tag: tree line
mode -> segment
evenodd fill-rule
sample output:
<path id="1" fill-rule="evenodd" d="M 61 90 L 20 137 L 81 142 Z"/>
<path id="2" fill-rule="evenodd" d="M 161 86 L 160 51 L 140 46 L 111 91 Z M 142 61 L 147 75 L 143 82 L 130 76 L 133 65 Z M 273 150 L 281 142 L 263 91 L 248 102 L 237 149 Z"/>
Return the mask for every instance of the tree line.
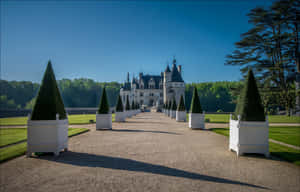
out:
<path id="1" fill-rule="evenodd" d="M 104 82 L 97 82 L 91 79 L 82 78 L 73 80 L 67 79 L 63 79 L 57 81 L 64 103 L 66 107 L 98 107 L 102 91 L 105 86 L 108 98 L 110 106 L 115 106 L 121 85 L 123 84 L 116 82 L 102 83 Z M 203 110 L 211 112 L 232 112 L 235 108 L 236 95 L 233 95 L 232 88 L 238 86 L 241 82 L 229 82 L 223 81 L 221 82 L 214 82 L 198 83 L 186 84 L 185 98 L 187 110 L 188 109 L 192 98 L 193 87 L 196 86 L 198 90 Z M 39 84 L 28 81 L 12 81 L 0 80 L 0 87 L 1 92 L 0 99 L 0 105 L 1 109 L 32 109 L 39 88 Z"/>

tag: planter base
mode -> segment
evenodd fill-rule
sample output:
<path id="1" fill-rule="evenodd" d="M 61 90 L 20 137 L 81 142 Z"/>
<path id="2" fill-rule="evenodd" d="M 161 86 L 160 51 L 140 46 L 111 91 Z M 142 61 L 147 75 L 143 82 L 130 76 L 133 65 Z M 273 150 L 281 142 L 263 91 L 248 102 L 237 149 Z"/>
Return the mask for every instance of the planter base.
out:
<path id="1" fill-rule="evenodd" d="M 173 120 L 174 119 L 176 118 L 176 111 L 172 110 L 170 116 Z"/>
<path id="2" fill-rule="evenodd" d="M 229 149 L 234 151 L 236 152 L 238 156 L 242 155 L 246 153 L 252 153 L 263 154 L 267 157 L 269 157 L 269 138 L 268 136 L 269 132 L 268 125 L 268 121 L 262 122 L 243 121 L 230 119 L 230 132 Z"/>
<path id="3" fill-rule="evenodd" d="M 126 119 L 125 115 L 127 115 L 123 112 L 115 112 L 115 122 L 125 122 L 125 117 Z"/>
<path id="4" fill-rule="evenodd" d="M 190 113 L 189 116 L 189 128 L 196 129 L 205 129 L 205 124 L 204 120 L 205 118 L 205 114 L 203 113 L 204 114 L 198 113 Z"/>
<path id="5" fill-rule="evenodd" d="M 176 111 L 176 121 L 179 122 L 185 122 L 186 120 L 186 112 L 184 111 Z"/>
<path id="6" fill-rule="evenodd" d="M 26 156 L 29 157 L 35 152 L 52 152 L 56 155 L 59 155 L 59 152 L 63 150 L 67 150 L 68 148 L 68 120 L 66 119 L 64 120 L 28 120 L 27 127 L 27 151 Z"/>
<path id="7" fill-rule="evenodd" d="M 112 128 L 112 114 L 96 114 L 96 130 L 111 130 Z"/>

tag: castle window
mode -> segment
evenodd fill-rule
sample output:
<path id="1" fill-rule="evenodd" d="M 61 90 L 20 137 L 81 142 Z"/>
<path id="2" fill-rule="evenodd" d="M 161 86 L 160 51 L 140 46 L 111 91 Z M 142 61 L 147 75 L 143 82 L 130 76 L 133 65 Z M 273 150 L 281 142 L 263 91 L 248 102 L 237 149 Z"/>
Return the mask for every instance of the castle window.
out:
<path id="1" fill-rule="evenodd" d="M 164 96 L 163 95 L 163 93 L 160 93 L 160 97 Z"/>
<path id="2" fill-rule="evenodd" d="M 140 94 L 141 98 L 143 95 L 142 91 Z"/>

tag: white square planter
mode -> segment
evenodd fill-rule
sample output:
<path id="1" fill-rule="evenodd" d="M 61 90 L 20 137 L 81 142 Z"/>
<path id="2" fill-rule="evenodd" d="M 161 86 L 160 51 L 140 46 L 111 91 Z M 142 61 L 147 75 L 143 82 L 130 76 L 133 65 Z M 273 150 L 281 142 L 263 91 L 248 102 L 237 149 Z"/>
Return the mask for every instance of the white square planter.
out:
<path id="1" fill-rule="evenodd" d="M 205 129 L 205 115 L 204 113 L 200 114 L 202 113 L 189 113 L 189 128 L 196 129 Z"/>
<path id="2" fill-rule="evenodd" d="M 176 121 L 181 121 L 185 122 L 186 120 L 186 111 L 176 111 Z"/>
<path id="3" fill-rule="evenodd" d="M 27 125 L 27 157 L 30 157 L 33 152 L 52 152 L 56 155 L 59 155 L 60 150 L 67 150 L 68 146 L 68 119 L 62 120 L 58 120 L 58 117 L 57 120 L 28 120 Z"/>
<path id="4" fill-rule="evenodd" d="M 130 118 L 131 117 L 130 112 L 132 111 L 128 110 L 126 112 L 125 110 L 126 118 Z"/>
<path id="5" fill-rule="evenodd" d="M 112 114 L 110 113 L 108 114 L 96 114 L 96 130 L 108 129 L 112 129 Z"/>
<path id="6" fill-rule="evenodd" d="M 236 151 L 237 155 L 239 156 L 244 154 L 245 153 L 257 153 L 264 154 L 267 158 L 269 155 L 269 124 L 266 116 L 266 122 L 256 121 L 248 121 L 234 120 L 232 119 L 232 115 L 230 115 L 230 132 L 229 149 L 232 150 Z"/>
<path id="7" fill-rule="evenodd" d="M 115 122 L 124 122 L 126 117 L 126 116 L 125 112 L 115 112 Z"/>
<path id="8" fill-rule="evenodd" d="M 176 111 L 175 110 L 171 110 L 171 115 L 169 116 L 173 119 L 177 118 L 176 117 Z"/>

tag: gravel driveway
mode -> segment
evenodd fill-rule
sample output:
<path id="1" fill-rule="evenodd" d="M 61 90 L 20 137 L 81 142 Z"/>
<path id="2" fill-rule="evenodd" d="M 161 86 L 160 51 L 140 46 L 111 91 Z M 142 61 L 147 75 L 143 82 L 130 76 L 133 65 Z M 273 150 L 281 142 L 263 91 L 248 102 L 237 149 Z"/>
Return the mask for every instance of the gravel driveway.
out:
<path id="1" fill-rule="evenodd" d="M 187 123 L 178 123 L 160 113 L 143 113 L 129 119 L 124 123 L 113 123 L 113 131 L 95 131 L 95 125 L 91 125 L 90 132 L 69 139 L 69 152 L 62 152 L 58 158 L 50 155 L 33 158 L 20 157 L 0 165 L 0 192 L 9 191 L 15 192 L 20 191 L 61 191 L 65 192 L 72 191 L 153 191 L 181 191 L 185 192 L 198 191 L 285 191 L 300 191 L 300 167 L 289 163 L 265 158 L 261 156 L 244 156 L 238 158 L 234 152 L 228 151 L 228 139 L 224 136 L 208 131 L 191 130 L 187 128 Z"/>

